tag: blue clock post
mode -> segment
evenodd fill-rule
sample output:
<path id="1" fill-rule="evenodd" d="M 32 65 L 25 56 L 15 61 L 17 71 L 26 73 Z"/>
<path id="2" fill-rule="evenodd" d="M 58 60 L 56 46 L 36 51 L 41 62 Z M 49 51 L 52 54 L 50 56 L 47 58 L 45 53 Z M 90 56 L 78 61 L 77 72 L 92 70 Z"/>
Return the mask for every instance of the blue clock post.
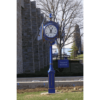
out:
<path id="1" fill-rule="evenodd" d="M 52 46 L 55 42 L 55 40 L 56 40 L 58 35 L 59 27 L 58 23 L 52 21 L 52 16 L 50 13 L 49 18 L 50 16 L 50 21 L 46 22 L 43 27 L 43 35 L 45 39 L 45 40 L 49 41 L 50 45 L 50 48 L 49 46 L 50 49 L 49 48 L 50 53 L 49 69 L 48 72 L 48 84 L 49 88 L 48 89 L 48 93 L 55 93 L 55 72 L 53 68 L 52 54 Z"/>
<path id="2" fill-rule="evenodd" d="M 50 54 L 50 60 L 49 64 L 48 77 L 48 84 L 49 88 L 48 89 L 48 93 L 55 93 L 55 72 L 53 68 L 52 55 L 52 43 L 50 43 L 50 48 L 49 46 L 50 50 L 49 48 Z M 50 15 L 50 21 L 52 18 L 51 13 Z"/>
<path id="3" fill-rule="evenodd" d="M 53 68 L 52 57 L 52 44 L 50 44 L 50 60 L 48 74 L 48 84 L 49 86 L 48 93 L 55 93 L 55 72 Z"/>

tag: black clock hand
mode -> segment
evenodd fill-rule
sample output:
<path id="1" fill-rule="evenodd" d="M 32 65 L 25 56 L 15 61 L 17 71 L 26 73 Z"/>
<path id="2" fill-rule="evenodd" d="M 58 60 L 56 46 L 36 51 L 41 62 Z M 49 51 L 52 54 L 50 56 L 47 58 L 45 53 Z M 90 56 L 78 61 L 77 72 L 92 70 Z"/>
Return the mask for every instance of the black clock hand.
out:
<path id="1" fill-rule="evenodd" d="M 52 33 L 53 27 L 50 27 L 50 33 Z"/>
<path id="2" fill-rule="evenodd" d="M 51 34 L 52 32 L 52 31 L 50 27 L 50 25 L 48 26 L 49 28 Z"/>
<path id="3" fill-rule="evenodd" d="M 50 28 L 50 33 L 52 33 L 52 30 Z"/>

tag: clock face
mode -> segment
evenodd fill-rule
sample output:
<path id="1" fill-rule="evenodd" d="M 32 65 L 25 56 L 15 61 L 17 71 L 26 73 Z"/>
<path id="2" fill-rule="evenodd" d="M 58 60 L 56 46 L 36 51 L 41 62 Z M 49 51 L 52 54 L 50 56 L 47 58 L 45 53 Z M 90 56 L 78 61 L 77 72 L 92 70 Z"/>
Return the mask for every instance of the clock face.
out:
<path id="1" fill-rule="evenodd" d="M 45 34 L 46 36 L 51 38 L 56 36 L 57 32 L 57 28 L 53 25 L 48 25 L 45 29 Z"/>

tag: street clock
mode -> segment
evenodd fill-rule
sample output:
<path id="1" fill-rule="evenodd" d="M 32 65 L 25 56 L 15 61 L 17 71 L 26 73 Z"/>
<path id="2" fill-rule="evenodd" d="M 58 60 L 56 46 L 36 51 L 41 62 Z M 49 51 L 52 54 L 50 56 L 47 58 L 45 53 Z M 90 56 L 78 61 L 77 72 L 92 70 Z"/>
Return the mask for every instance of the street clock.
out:
<path id="1" fill-rule="evenodd" d="M 53 25 L 48 25 L 45 29 L 45 35 L 50 38 L 54 38 L 57 34 L 57 28 Z"/>
<path id="2" fill-rule="evenodd" d="M 43 33 L 44 31 L 43 35 L 46 40 L 50 42 L 54 42 L 57 38 L 59 29 L 59 27 L 58 23 L 51 21 L 49 21 L 45 23 L 43 27 Z"/>
<path id="3" fill-rule="evenodd" d="M 50 21 L 49 21 L 45 23 L 44 22 L 43 29 L 43 35 L 42 33 L 43 37 L 44 38 L 46 38 L 44 39 L 50 43 L 49 53 L 50 51 L 50 57 L 49 55 L 50 59 L 49 65 L 48 76 L 48 84 L 49 88 L 48 89 L 48 93 L 55 93 L 55 72 L 53 68 L 52 54 L 52 46 L 55 42 L 56 38 L 57 40 L 59 28 L 59 24 L 53 21 L 51 21 L 52 19 L 52 14 L 50 14 L 49 18 L 50 16 Z"/>

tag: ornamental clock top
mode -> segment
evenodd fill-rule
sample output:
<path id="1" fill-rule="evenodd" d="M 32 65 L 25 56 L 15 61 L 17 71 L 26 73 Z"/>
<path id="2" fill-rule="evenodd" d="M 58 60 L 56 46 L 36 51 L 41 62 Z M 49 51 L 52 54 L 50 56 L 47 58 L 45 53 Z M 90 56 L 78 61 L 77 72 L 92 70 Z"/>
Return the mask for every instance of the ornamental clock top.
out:
<path id="1" fill-rule="evenodd" d="M 50 13 L 50 21 L 49 21 L 45 23 L 44 22 L 43 29 L 43 35 L 45 39 L 46 40 L 50 42 L 53 42 L 57 39 L 58 35 L 59 28 L 59 24 L 53 21 L 52 20 L 52 15 Z"/>

